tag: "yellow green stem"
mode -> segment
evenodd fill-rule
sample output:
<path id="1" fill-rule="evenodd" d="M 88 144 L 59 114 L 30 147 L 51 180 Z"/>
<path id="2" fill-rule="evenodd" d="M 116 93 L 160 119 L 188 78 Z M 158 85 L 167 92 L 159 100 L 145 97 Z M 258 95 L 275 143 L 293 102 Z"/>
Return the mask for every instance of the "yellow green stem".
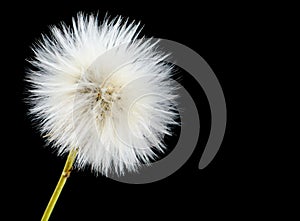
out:
<path id="1" fill-rule="evenodd" d="M 55 189 L 53 193 L 41 220 L 42 221 L 48 221 L 49 218 L 57 201 L 60 194 L 65 184 L 67 179 L 70 175 L 72 168 L 73 164 L 77 154 L 77 150 L 76 149 L 72 149 L 69 153 L 69 154 L 62 173 Z"/>

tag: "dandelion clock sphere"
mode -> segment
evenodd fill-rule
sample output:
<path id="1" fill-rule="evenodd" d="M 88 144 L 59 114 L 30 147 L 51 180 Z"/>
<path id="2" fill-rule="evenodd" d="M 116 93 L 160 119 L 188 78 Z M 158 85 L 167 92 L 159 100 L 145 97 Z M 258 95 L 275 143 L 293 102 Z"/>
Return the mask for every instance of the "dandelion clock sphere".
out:
<path id="1" fill-rule="evenodd" d="M 34 57 L 30 62 L 35 66 L 27 74 L 26 78 L 30 86 L 30 94 L 29 99 L 31 116 L 37 123 L 42 134 L 59 155 L 69 153 L 65 168 L 57 187 L 49 203 L 48 208 L 44 215 L 43 220 L 48 219 L 64 183 L 74 163 L 75 168 L 80 169 L 90 165 L 94 172 L 106 175 L 111 171 L 121 175 L 127 170 L 135 172 L 142 163 L 148 163 L 155 156 L 154 149 L 162 151 L 166 148 L 163 140 L 164 134 L 170 134 L 170 125 L 176 124 L 175 119 L 177 115 L 174 107 L 176 95 L 176 89 L 170 78 L 172 74 L 172 67 L 164 62 L 167 55 L 158 50 L 157 44 L 150 40 L 138 39 L 138 35 L 140 31 L 139 24 L 134 22 L 130 23 L 120 17 L 111 20 L 107 19 L 99 23 L 97 17 L 80 13 L 73 21 L 72 28 L 64 24 L 58 27 L 51 27 L 51 35 L 45 36 L 33 47 Z"/>

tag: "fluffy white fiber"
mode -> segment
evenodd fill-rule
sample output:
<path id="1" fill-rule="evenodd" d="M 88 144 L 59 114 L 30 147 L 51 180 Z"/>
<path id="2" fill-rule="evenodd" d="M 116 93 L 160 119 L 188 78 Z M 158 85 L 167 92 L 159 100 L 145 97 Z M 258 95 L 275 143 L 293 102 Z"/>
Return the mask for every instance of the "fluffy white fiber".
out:
<path id="1" fill-rule="evenodd" d="M 135 172 L 141 163 L 147 163 L 156 156 L 152 150 L 157 149 L 161 151 L 165 150 L 165 145 L 162 141 L 165 134 L 170 134 L 170 126 L 175 124 L 176 113 L 174 109 L 175 99 L 175 89 L 170 78 L 172 71 L 172 67 L 164 62 L 166 55 L 157 49 L 157 44 L 145 39 L 140 41 L 137 37 L 140 31 L 139 24 L 134 22 L 130 23 L 120 17 L 111 20 L 107 19 L 99 23 L 96 16 L 79 14 L 74 20 L 71 28 L 64 24 L 51 28 L 51 35 L 43 37 L 33 48 L 35 56 L 30 62 L 35 66 L 27 74 L 27 80 L 30 85 L 30 95 L 29 99 L 31 106 L 30 112 L 39 126 L 42 133 L 59 155 L 67 152 L 74 148 L 78 148 L 78 154 L 74 165 L 80 169 L 89 164 L 94 171 L 107 175 L 109 172 L 124 173 L 125 169 Z"/>

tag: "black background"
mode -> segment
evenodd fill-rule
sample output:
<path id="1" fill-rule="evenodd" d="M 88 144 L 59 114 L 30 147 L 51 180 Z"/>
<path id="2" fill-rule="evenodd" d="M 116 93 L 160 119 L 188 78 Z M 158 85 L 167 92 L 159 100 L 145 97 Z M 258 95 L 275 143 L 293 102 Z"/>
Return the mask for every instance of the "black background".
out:
<path id="1" fill-rule="evenodd" d="M 250 77 L 248 66 L 244 65 L 246 55 L 250 50 L 259 30 L 256 19 L 260 12 L 259 8 L 244 5 L 215 3 L 211 4 L 185 2 L 169 3 L 144 1 L 134 4 L 114 2 L 108 3 L 101 1 L 83 1 L 79 4 L 73 1 L 41 2 L 17 4 L 9 8 L 4 8 L 10 12 L 5 18 L 8 24 L 5 44 L 11 45 L 3 62 L 9 64 L 8 77 L 8 89 L 4 86 L 2 95 L 3 103 L 9 104 L 4 116 L 8 116 L 4 138 L 10 145 L 9 163 L 5 165 L 12 189 L 6 204 L 13 209 L 10 215 L 12 221 L 21 216 L 25 220 L 36 220 L 40 219 L 57 182 L 66 158 L 59 158 L 48 148 L 26 115 L 27 107 L 23 101 L 26 96 L 24 79 L 25 69 L 31 66 L 24 60 L 33 55 L 29 47 L 44 33 L 48 33 L 49 25 L 57 25 L 61 20 L 69 24 L 77 12 L 98 12 L 100 20 L 107 13 L 112 16 L 122 15 L 141 22 L 145 25 L 142 34 L 148 37 L 164 38 L 179 42 L 193 49 L 204 58 L 211 67 L 219 80 L 224 92 L 227 105 L 228 117 L 226 133 L 221 148 L 212 162 L 203 170 L 198 170 L 198 164 L 209 134 L 210 112 L 204 92 L 186 73 L 182 72 L 182 84 L 192 95 L 199 110 L 201 122 L 201 132 L 198 145 L 190 159 L 175 173 L 163 180 L 154 183 L 141 185 L 131 185 L 117 182 L 102 176 L 96 177 L 88 171 L 73 171 L 51 216 L 51 220 L 99 220 L 120 218 L 125 219 L 141 219 L 145 217 L 155 219 L 179 215 L 188 219 L 200 219 L 205 215 L 212 217 L 222 216 L 239 219 L 239 214 L 250 216 L 263 209 L 264 197 L 257 197 L 257 189 L 267 189 L 254 169 L 259 160 L 254 163 L 248 158 L 251 151 L 251 137 L 245 136 L 252 122 L 245 110 L 248 109 L 246 102 L 248 94 L 244 94 L 243 88 Z M 257 202 L 251 206 L 251 200 Z M 251 135 L 256 136 L 254 131 Z"/>

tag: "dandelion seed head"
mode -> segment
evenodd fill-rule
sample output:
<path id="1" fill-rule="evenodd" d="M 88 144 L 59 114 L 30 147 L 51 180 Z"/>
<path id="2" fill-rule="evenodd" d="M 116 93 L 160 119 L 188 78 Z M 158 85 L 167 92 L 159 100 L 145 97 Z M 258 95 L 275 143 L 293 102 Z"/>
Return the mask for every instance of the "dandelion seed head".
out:
<path id="1" fill-rule="evenodd" d="M 78 148 L 78 153 L 75 162 L 75 166 L 80 169 L 88 165 L 97 173 L 107 174 L 112 171 L 122 175 L 125 170 L 136 171 L 142 163 L 147 163 L 155 157 L 154 149 L 162 151 L 166 148 L 162 138 L 167 134 L 171 135 L 170 125 L 176 125 L 176 89 L 171 80 L 172 72 L 172 67 L 164 62 L 167 55 L 157 49 L 157 43 L 145 38 L 137 39 L 140 32 L 139 23 L 131 22 L 120 17 L 112 19 L 105 19 L 102 23 L 98 23 L 98 18 L 92 15 L 87 16 L 81 13 L 73 20 L 71 28 L 64 24 L 58 27 L 51 27 L 51 35 L 45 36 L 33 47 L 34 57 L 30 62 L 35 67 L 27 73 L 27 80 L 30 86 L 30 112 L 34 120 L 38 121 L 40 132 L 44 135 L 51 147 L 55 149 L 59 155 L 68 152 L 73 148 Z"/>

